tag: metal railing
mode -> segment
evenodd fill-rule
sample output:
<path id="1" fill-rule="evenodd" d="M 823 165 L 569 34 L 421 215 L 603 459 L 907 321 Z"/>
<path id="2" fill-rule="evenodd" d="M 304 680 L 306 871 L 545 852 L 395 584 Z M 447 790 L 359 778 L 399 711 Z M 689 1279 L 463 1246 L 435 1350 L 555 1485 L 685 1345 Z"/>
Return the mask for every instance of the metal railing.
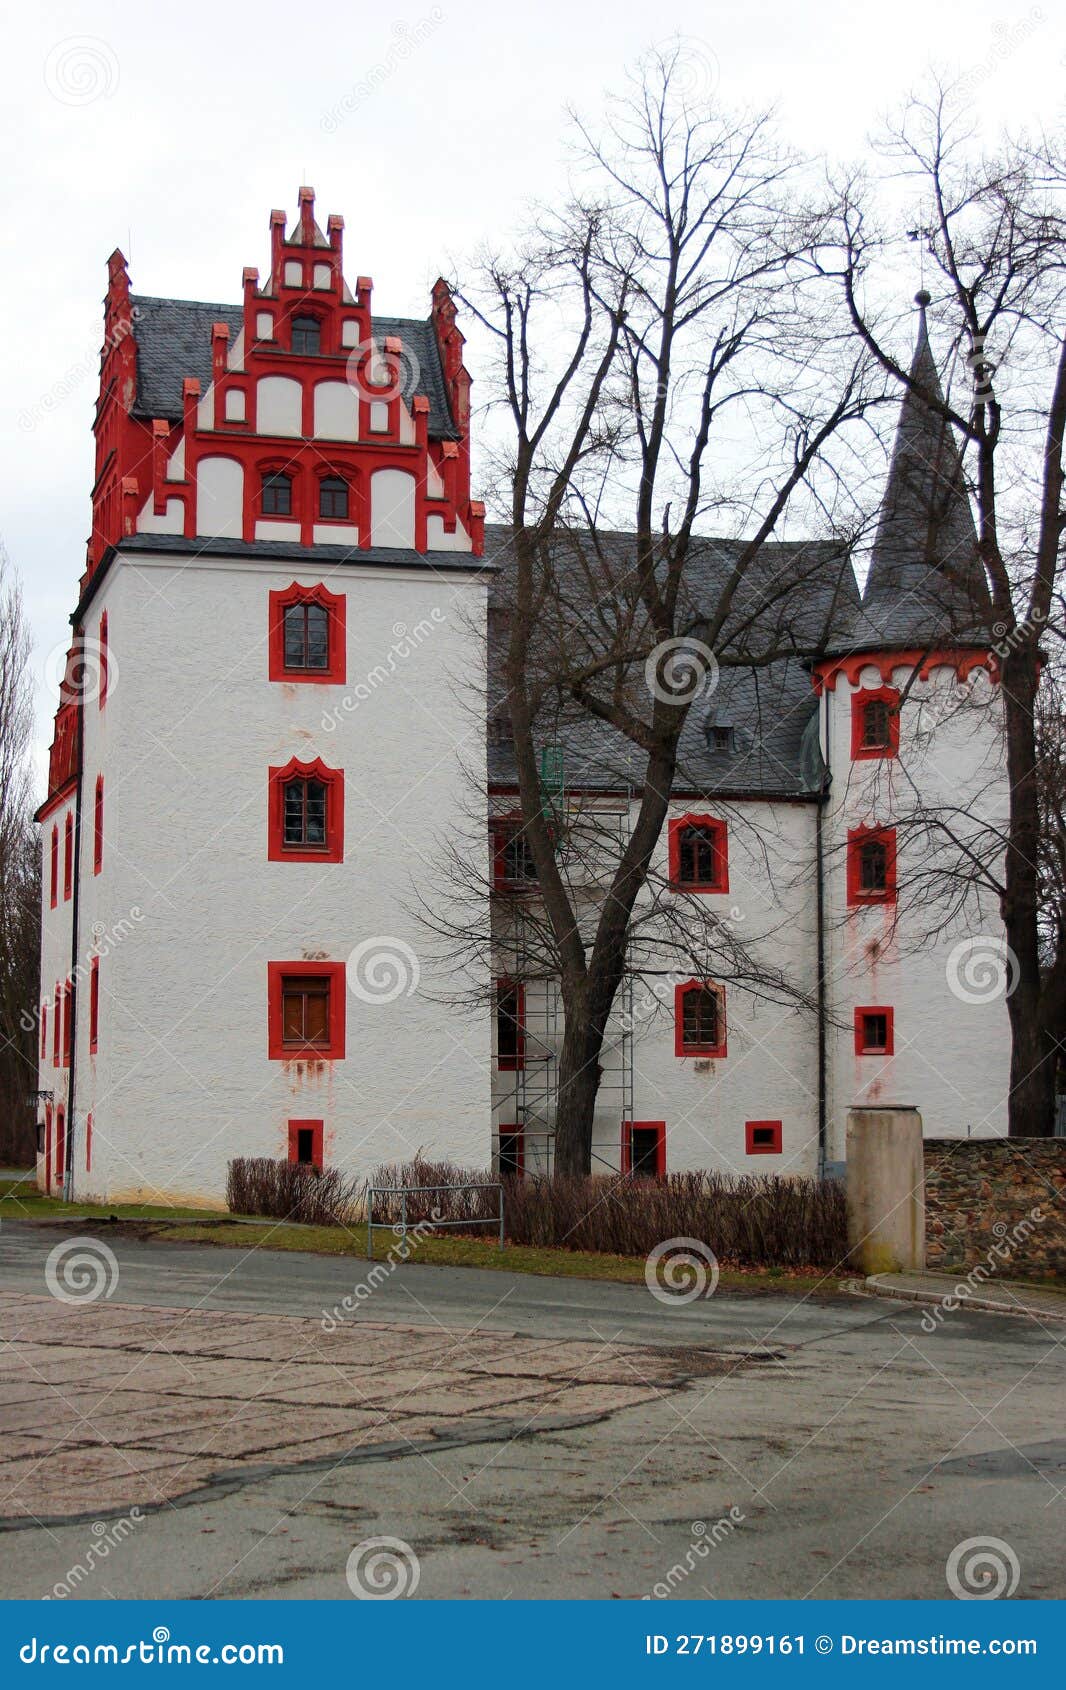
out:
<path id="1" fill-rule="evenodd" d="M 497 1226 L 500 1248 L 505 1247 L 504 1214 L 504 1187 L 498 1183 L 476 1183 L 430 1187 L 369 1187 L 367 1194 L 367 1258 L 373 1261 L 373 1236 L 375 1230 L 386 1231 L 405 1239 L 408 1232 L 427 1227 L 432 1231 L 448 1227 L 467 1229 L 479 1226 Z M 449 1192 L 470 1192 L 475 1191 L 495 1191 L 498 1195 L 498 1215 L 483 1218 L 473 1217 L 448 1220 L 442 1219 L 429 1220 L 425 1218 L 409 1223 L 407 1217 L 407 1198 L 413 1195 L 421 1196 Z M 374 1201 L 376 1197 L 397 1197 L 401 1198 L 401 1213 L 399 1222 L 374 1221 Z"/>

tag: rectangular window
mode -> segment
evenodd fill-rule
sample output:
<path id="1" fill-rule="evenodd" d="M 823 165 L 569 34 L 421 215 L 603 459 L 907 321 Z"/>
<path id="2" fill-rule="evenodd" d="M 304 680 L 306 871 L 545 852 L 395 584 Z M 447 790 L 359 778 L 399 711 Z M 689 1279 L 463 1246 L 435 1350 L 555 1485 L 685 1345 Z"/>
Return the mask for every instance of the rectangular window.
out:
<path id="1" fill-rule="evenodd" d="M 281 516 L 288 517 L 292 515 L 292 478 L 286 474 L 279 472 L 266 475 L 262 478 L 261 495 L 261 511 L 264 516 Z"/>
<path id="2" fill-rule="evenodd" d="M 896 829 L 857 828 L 849 831 L 847 841 L 846 880 L 848 906 L 877 903 L 895 903 L 897 891 L 896 868 Z"/>
<path id="3" fill-rule="evenodd" d="M 71 983 L 68 979 L 63 989 L 62 1014 L 62 1059 L 64 1067 L 69 1067 L 71 1054 L 72 1010 L 72 996 Z"/>
<path id="4" fill-rule="evenodd" d="M 274 1060 L 333 1060 L 343 1058 L 345 1051 L 345 964 L 332 962 L 314 963 L 304 962 L 268 962 L 268 1054 Z"/>
<path id="5" fill-rule="evenodd" d="M 98 875 L 101 871 L 103 859 L 104 795 L 104 783 L 102 773 L 97 779 L 95 789 L 93 871 Z"/>
<path id="6" fill-rule="evenodd" d="M 99 956 L 93 956 L 90 960 L 89 995 L 89 1051 L 95 1053 L 98 1048 L 99 1018 Z"/>
<path id="7" fill-rule="evenodd" d="M 68 812 L 64 825 L 64 871 L 63 882 L 64 886 L 63 895 L 65 902 L 71 898 L 73 887 L 73 851 L 74 829 L 73 814 Z"/>
<path id="8" fill-rule="evenodd" d="M 726 1040 L 723 989 L 712 982 L 691 981 L 675 987 L 675 1054 L 679 1056 L 702 1056 L 717 1057 L 726 1055 Z"/>
<path id="9" fill-rule="evenodd" d="M 63 987 L 57 984 L 55 988 L 53 1000 L 53 1066 L 58 1066 L 60 1062 L 60 1050 L 63 992 Z"/>
<path id="10" fill-rule="evenodd" d="M 662 1178 L 666 1171 L 665 1122 L 624 1122 L 622 1128 L 622 1172 L 639 1178 Z"/>
<path id="11" fill-rule="evenodd" d="M 42 1000 L 40 1023 L 40 1056 L 42 1060 L 47 1058 L 47 1000 Z"/>
<path id="12" fill-rule="evenodd" d="M 745 1147 L 747 1155 L 766 1154 L 780 1154 L 782 1150 L 782 1121 L 747 1121 L 745 1125 Z"/>
<path id="13" fill-rule="evenodd" d="M 344 856 L 344 771 L 329 769 L 318 759 L 308 765 L 294 759 L 283 768 L 270 768 L 268 772 L 268 860 L 343 862 Z"/>
<path id="14" fill-rule="evenodd" d="M 292 1163 L 319 1168 L 323 1166 L 323 1120 L 302 1119 L 288 1121 L 288 1159 Z"/>
<path id="15" fill-rule="evenodd" d="M 51 836 L 50 857 L 50 908 L 56 909 L 58 901 L 59 843 L 58 825 L 53 825 Z"/>
<path id="16" fill-rule="evenodd" d="M 854 1023 L 856 1054 L 891 1055 L 894 1051 L 894 1010 L 888 1006 L 866 1006 L 856 1008 Z"/>
<path id="17" fill-rule="evenodd" d="M 851 698 L 852 725 L 851 752 L 853 760 L 894 758 L 899 755 L 900 695 L 895 688 L 883 687 L 878 689 L 861 691 L 853 694 Z"/>
<path id="18" fill-rule="evenodd" d="M 108 615 L 106 611 L 101 616 L 99 624 L 98 645 L 99 678 L 98 691 L 98 707 L 102 710 L 106 702 L 109 683 L 109 646 Z"/>
<path id="19" fill-rule="evenodd" d="M 524 1068 L 524 987 L 512 982 L 500 981 L 496 988 L 497 1059 L 499 1071 L 516 1071 Z"/>
<path id="20" fill-rule="evenodd" d="M 331 593 L 322 583 L 306 588 L 295 582 L 288 589 L 269 593 L 269 680 L 325 684 L 342 684 L 346 673 L 345 596 Z"/>
<path id="21" fill-rule="evenodd" d="M 305 602 L 289 606 L 284 612 L 284 650 L 285 668 L 295 670 L 326 670 L 329 665 L 328 610 L 322 605 Z"/>
<path id="22" fill-rule="evenodd" d="M 524 1173 L 524 1134 L 521 1128 L 516 1125 L 501 1125 L 499 1131 L 497 1172 L 500 1178 L 513 1177 L 522 1177 Z"/>
<path id="23" fill-rule="evenodd" d="M 521 820 L 509 819 L 493 829 L 493 854 L 494 884 L 500 889 L 531 890 L 537 886 L 537 872 L 530 843 Z"/>
<path id="24" fill-rule="evenodd" d="M 715 893 L 729 891 L 727 825 L 718 818 L 695 815 L 687 815 L 670 819 L 668 831 L 669 875 L 671 885 L 675 890 L 696 893 Z"/>

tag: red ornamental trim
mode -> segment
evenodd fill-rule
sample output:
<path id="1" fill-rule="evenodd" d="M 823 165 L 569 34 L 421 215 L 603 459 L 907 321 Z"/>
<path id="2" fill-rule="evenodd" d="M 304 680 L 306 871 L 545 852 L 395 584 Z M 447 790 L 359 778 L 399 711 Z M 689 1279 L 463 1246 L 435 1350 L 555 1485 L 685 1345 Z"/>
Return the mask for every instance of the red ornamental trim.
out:
<path id="1" fill-rule="evenodd" d="M 877 669 L 883 684 L 888 685 L 897 669 L 917 670 L 919 681 L 927 680 L 935 668 L 949 667 L 954 669 L 960 682 L 965 681 L 975 669 L 985 667 L 994 681 L 1000 679 L 997 657 L 986 648 L 924 650 L 915 648 L 893 652 L 862 652 L 813 665 L 812 674 L 814 689 L 819 696 L 826 690 L 835 691 L 837 679 L 842 676 L 853 687 L 859 687 L 861 672 L 869 666 Z"/>
<path id="2" fill-rule="evenodd" d="M 299 1135 L 302 1130 L 309 1130 L 312 1135 L 312 1165 L 319 1168 L 323 1167 L 323 1130 L 324 1124 L 321 1119 L 289 1119 L 288 1124 L 288 1160 L 292 1163 L 299 1162 Z"/>
<path id="3" fill-rule="evenodd" d="M 293 581 L 289 588 L 269 593 L 268 655 L 270 680 L 298 684 L 344 684 L 346 677 L 346 597 L 333 593 L 321 583 L 308 587 Z M 298 604 L 317 604 L 326 610 L 328 619 L 328 637 L 327 668 L 320 670 L 286 669 L 284 658 L 284 619 L 286 610 Z"/>
<path id="4" fill-rule="evenodd" d="M 633 1167 L 632 1145 L 634 1130 L 654 1131 L 656 1135 L 655 1170 L 655 1177 L 660 1178 L 664 1177 L 666 1170 L 666 1123 L 662 1121 L 623 1121 L 621 1132 L 621 1172 L 627 1175 L 632 1173 Z"/>
<path id="5" fill-rule="evenodd" d="M 344 859 L 344 771 L 329 769 L 319 758 L 307 764 L 293 757 L 285 767 L 270 767 L 268 773 L 268 860 L 272 862 L 297 862 L 342 863 Z M 305 780 L 318 779 L 326 786 L 326 842 L 323 848 L 305 847 L 292 848 L 284 845 L 284 789 L 286 782 L 295 778 Z"/>
<path id="6" fill-rule="evenodd" d="M 727 1055 L 725 988 L 712 981 L 693 979 L 675 986 L 675 1056 L 682 1057 L 722 1058 Z M 703 990 L 713 991 L 718 996 L 718 1043 L 714 1045 L 690 1045 L 685 1043 L 684 1028 L 684 999 L 688 993 Z"/>
<path id="7" fill-rule="evenodd" d="M 847 875 L 847 903 L 849 907 L 868 905 L 895 905 L 897 897 L 897 841 L 895 828 L 874 826 L 849 829 L 847 837 L 846 871 Z M 861 849 L 863 845 L 875 841 L 885 845 L 885 886 L 883 890 L 873 891 L 864 889 L 861 883 Z"/>
<path id="8" fill-rule="evenodd" d="M 895 687 L 883 686 L 879 688 L 856 691 L 851 697 L 851 756 L 853 761 L 866 760 L 884 760 L 898 757 L 900 730 L 900 693 Z M 865 705 L 882 700 L 888 707 L 888 743 L 884 746 L 868 746 L 864 744 L 864 719 Z"/>
<path id="9" fill-rule="evenodd" d="M 889 1056 L 894 1054 L 894 1010 L 892 1006 L 858 1006 L 854 1012 L 854 1046 L 856 1055 L 868 1055 Z M 884 1046 L 867 1044 L 866 1016 L 884 1016 L 886 1024 L 886 1037 Z"/>
<path id="10" fill-rule="evenodd" d="M 768 1154 L 780 1154 L 782 1150 L 783 1127 L 782 1122 L 778 1121 L 749 1121 L 745 1123 L 745 1150 L 747 1155 Z"/>
<path id="11" fill-rule="evenodd" d="M 267 962 L 268 1015 L 268 1057 L 273 1060 L 316 1062 L 344 1059 L 345 1054 L 346 1010 L 346 970 L 343 962 L 304 960 Z M 289 978 L 325 980 L 329 987 L 329 1044 L 300 1046 L 285 1044 L 283 1036 L 282 1001 L 284 981 Z"/>
<path id="12" fill-rule="evenodd" d="M 729 889 L 728 834 L 726 822 L 706 814 L 690 813 L 679 817 L 671 818 L 668 825 L 669 878 L 671 889 L 682 892 L 705 894 L 727 893 Z M 716 870 L 716 880 L 707 882 L 690 882 L 681 880 L 681 834 L 686 827 L 697 827 L 712 835 Z"/>

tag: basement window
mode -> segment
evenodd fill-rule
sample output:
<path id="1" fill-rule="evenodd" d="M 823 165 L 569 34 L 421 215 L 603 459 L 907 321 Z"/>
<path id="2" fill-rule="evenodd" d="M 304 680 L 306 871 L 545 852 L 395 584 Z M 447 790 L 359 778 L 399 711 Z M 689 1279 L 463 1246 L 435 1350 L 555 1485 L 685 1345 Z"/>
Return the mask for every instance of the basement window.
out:
<path id="1" fill-rule="evenodd" d="M 782 1123 L 778 1121 L 750 1121 L 745 1123 L 745 1147 L 747 1155 L 764 1154 L 780 1154 L 782 1150 Z"/>
<path id="2" fill-rule="evenodd" d="M 636 1178 L 660 1179 L 665 1175 L 665 1122 L 624 1122 L 622 1130 L 622 1172 Z"/>
<path id="3" fill-rule="evenodd" d="M 321 1168 L 323 1164 L 322 1142 L 323 1138 L 323 1122 L 319 1120 L 290 1120 L 288 1124 L 288 1160 L 292 1163 L 315 1168 Z"/>

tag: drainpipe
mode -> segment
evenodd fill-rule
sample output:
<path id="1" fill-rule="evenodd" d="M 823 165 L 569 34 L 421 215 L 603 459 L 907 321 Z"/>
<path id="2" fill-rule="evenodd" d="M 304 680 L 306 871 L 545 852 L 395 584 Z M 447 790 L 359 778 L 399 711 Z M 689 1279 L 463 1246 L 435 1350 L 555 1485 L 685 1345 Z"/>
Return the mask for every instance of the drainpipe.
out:
<path id="1" fill-rule="evenodd" d="M 63 1186 L 65 1200 L 73 1202 L 73 1178 L 75 1131 L 75 1081 L 78 1040 L 78 982 L 80 875 L 84 750 L 84 700 L 82 688 L 79 687 L 77 714 L 77 739 L 76 743 L 72 907 L 70 990 L 70 1020 L 71 1034 L 67 1094 L 67 1114 L 64 1148 L 66 1163 Z M 81 640 L 82 631 L 76 629 L 76 639 Z"/>
<path id="2" fill-rule="evenodd" d="M 823 713 L 825 749 L 822 783 L 816 810 L 816 901 L 817 947 L 818 1131 L 818 1179 L 824 1180 L 826 1173 L 828 1125 L 827 1042 L 827 985 L 826 978 L 824 821 L 831 783 L 830 766 L 830 713 L 827 703 L 827 690 L 823 689 L 821 706 Z"/>

